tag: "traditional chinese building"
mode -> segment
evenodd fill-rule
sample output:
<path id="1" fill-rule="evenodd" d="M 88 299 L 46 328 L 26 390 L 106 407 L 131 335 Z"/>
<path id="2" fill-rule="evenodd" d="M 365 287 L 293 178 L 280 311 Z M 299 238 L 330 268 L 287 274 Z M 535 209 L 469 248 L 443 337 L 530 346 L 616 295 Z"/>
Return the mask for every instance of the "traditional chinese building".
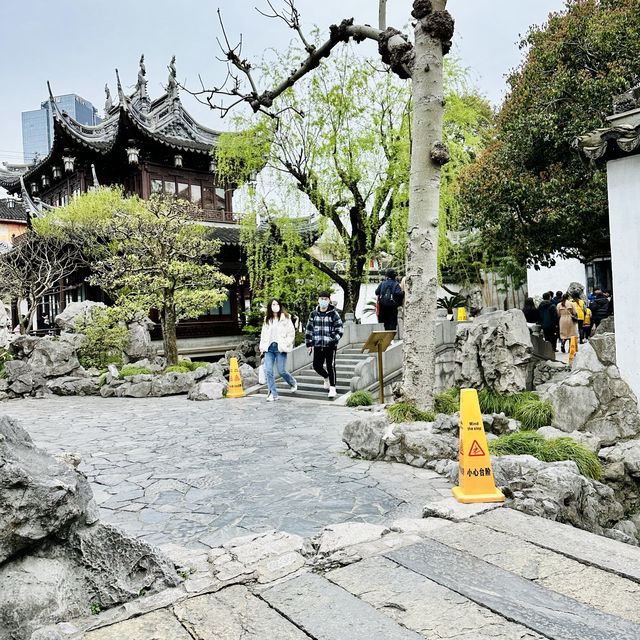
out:
<path id="1" fill-rule="evenodd" d="M 97 186 L 121 185 L 127 195 L 137 195 L 145 199 L 156 193 L 172 194 L 198 204 L 197 220 L 211 227 L 212 234 L 224 243 L 218 259 L 223 272 L 234 277 L 235 282 L 229 289 L 229 298 L 223 306 L 191 321 L 182 321 L 178 328 L 178 337 L 202 337 L 240 334 L 241 312 L 249 298 L 248 284 L 241 254 L 239 228 L 232 204 L 234 184 L 217 182 L 215 154 L 219 133 L 201 125 L 188 114 L 181 102 L 176 77 L 175 57 L 170 61 L 168 82 L 164 94 L 153 100 L 148 96 L 145 64 L 142 55 L 135 91 L 130 96 L 124 93 L 117 70 L 117 102 L 113 101 L 107 85 L 104 121 L 95 126 L 82 125 L 58 107 L 49 86 L 53 119 L 53 143 L 48 155 L 22 171 L 0 172 L 0 185 L 13 194 L 21 194 L 30 216 L 38 216 L 48 207 L 63 206 L 73 197 Z M 65 282 L 43 302 L 43 308 L 52 318 L 71 301 L 95 299 L 96 292 L 88 287 L 83 278 L 79 277 Z"/>

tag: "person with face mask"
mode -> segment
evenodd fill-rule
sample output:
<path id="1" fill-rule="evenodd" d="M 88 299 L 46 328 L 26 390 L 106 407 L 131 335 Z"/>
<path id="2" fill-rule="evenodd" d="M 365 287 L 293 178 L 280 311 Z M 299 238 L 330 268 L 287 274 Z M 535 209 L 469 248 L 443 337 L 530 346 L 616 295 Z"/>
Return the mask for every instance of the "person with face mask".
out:
<path id="1" fill-rule="evenodd" d="M 328 398 L 336 398 L 336 370 L 335 365 L 338 343 L 343 334 L 344 330 L 342 319 L 334 306 L 330 304 L 330 292 L 324 291 L 319 293 L 318 306 L 311 313 L 306 326 L 305 341 L 309 353 L 313 353 L 313 368 L 324 380 L 324 386 L 328 391 Z"/>
<path id="2" fill-rule="evenodd" d="M 279 399 L 273 370 L 276 363 L 278 372 L 283 379 L 291 388 L 292 392 L 297 391 L 297 382 L 286 369 L 287 354 L 294 349 L 295 330 L 292 320 L 280 302 L 276 299 L 271 299 L 268 305 L 261 333 L 259 348 L 264 357 L 264 367 L 266 380 L 268 388 L 267 402 L 273 402 Z"/>

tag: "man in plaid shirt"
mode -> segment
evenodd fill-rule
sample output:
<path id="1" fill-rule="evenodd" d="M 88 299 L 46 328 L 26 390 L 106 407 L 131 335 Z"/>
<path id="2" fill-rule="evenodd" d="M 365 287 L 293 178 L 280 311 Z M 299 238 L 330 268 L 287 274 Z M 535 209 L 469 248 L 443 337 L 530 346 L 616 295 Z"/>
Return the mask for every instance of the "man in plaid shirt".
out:
<path id="1" fill-rule="evenodd" d="M 329 390 L 328 397 L 332 398 L 336 397 L 336 374 L 335 363 L 338 343 L 344 332 L 343 323 L 337 310 L 330 303 L 330 292 L 324 291 L 319 293 L 318 306 L 311 313 L 306 327 L 305 342 L 309 353 L 313 353 L 313 368 L 324 380 L 324 387 Z"/>

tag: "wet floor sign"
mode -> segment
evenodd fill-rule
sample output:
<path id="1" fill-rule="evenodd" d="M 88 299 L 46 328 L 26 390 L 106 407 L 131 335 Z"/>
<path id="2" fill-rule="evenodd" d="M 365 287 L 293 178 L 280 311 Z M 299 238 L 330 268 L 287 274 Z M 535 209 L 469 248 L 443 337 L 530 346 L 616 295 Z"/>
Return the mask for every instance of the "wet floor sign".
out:
<path id="1" fill-rule="evenodd" d="M 452 488 L 453 496 L 462 503 L 504 502 L 504 496 L 496 487 L 477 393 L 476 389 L 462 389 L 460 393 L 460 428 L 459 451 L 459 486 Z"/>
<path id="2" fill-rule="evenodd" d="M 235 398 L 244 397 L 244 393 L 237 358 L 230 358 L 229 363 L 230 365 L 229 382 L 226 398 Z"/>

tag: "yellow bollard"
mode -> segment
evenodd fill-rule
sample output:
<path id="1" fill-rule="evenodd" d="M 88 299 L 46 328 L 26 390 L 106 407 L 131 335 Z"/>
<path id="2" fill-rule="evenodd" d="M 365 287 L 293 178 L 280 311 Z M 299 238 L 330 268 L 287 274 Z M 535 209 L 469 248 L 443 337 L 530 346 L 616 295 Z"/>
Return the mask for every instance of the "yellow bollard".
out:
<path id="1" fill-rule="evenodd" d="M 574 336 L 570 338 L 570 345 L 568 362 L 571 364 L 578 350 L 578 338 Z"/>
<path id="2" fill-rule="evenodd" d="M 459 461 L 459 477 L 458 486 L 452 489 L 453 494 L 458 502 L 467 503 L 503 502 L 505 498 L 501 491 L 496 488 L 492 468 L 477 392 L 475 389 L 462 389 L 460 393 L 460 438 Z"/>
<path id="3" fill-rule="evenodd" d="M 231 358 L 229 361 L 230 366 L 229 383 L 226 398 L 237 398 L 244 397 L 244 393 L 237 358 Z"/>
<path id="4" fill-rule="evenodd" d="M 465 307 L 458 307 L 457 310 L 457 318 L 456 316 L 457 321 L 466 321 L 468 318 L 467 314 L 466 309 Z"/>

